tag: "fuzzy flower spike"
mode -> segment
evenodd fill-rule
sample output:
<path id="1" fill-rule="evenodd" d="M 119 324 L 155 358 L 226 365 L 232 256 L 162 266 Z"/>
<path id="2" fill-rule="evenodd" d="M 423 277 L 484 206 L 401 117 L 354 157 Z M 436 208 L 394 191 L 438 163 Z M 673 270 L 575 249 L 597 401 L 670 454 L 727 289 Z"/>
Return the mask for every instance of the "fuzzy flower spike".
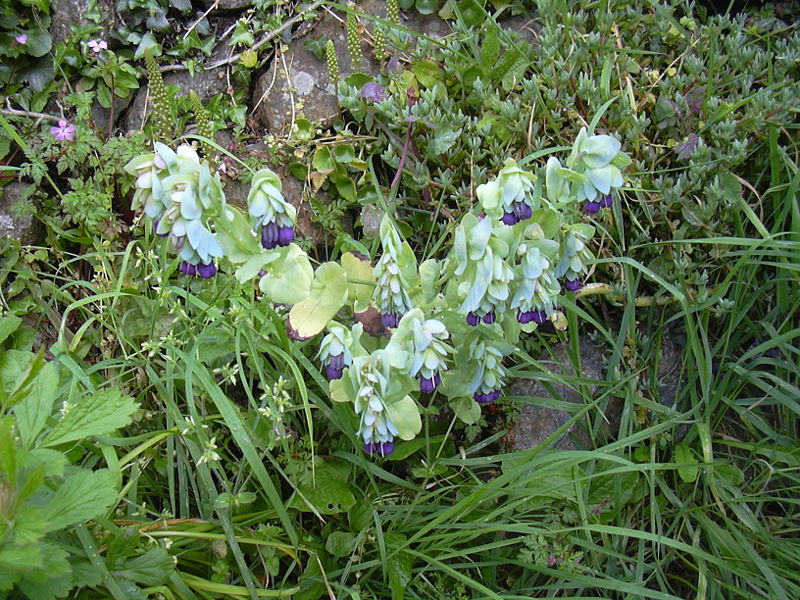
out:
<path id="1" fill-rule="evenodd" d="M 254 229 L 261 234 L 261 242 L 263 247 L 267 249 L 273 249 L 279 246 L 286 246 L 293 242 L 295 237 L 296 208 L 283 199 L 281 181 L 274 172 L 268 169 L 262 169 L 256 173 L 253 179 L 247 201 Z"/>

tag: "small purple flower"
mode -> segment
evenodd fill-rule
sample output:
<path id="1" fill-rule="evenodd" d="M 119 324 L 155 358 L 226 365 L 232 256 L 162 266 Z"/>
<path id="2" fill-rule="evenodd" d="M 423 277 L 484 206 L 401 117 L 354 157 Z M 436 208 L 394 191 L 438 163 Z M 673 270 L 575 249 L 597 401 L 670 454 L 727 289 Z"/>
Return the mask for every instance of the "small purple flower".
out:
<path id="1" fill-rule="evenodd" d="M 293 227 L 289 226 L 280 226 L 274 221 L 262 226 L 261 244 L 266 249 L 273 249 L 279 246 L 286 246 L 295 240 L 295 233 Z"/>
<path id="2" fill-rule="evenodd" d="M 613 204 L 613 199 L 611 194 L 606 194 L 608 195 L 604 195 L 600 202 L 600 206 L 603 208 L 610 208 Z"/>
<path id="3" fill-rule="evenodd" d="M 513 214 L 517 217 L 518 221 L 522 221 L 526 220 L 532 216 L 532 209 L 527 203 L 519 201 L 521 202 L 513 202 Z"/>
<path id="4" fill-rule="evenodd" d="M 293 242 L 295 238 L 295 233 L 293 227 L 289 226 L 279 227 L 278 238 L 278 244 L 281 246 L 286 246 Z"/>
<path id="5" fill-rule="evenodd" d="M 476 314 L 473 312 L 469 312 L 466 316 L 466 321 L 468 325 L 473 326 L 477 326 L 480 321 L 480 317 Z"/>
<path id="6" fill-rule="evenodd" d="M 94 54 L 99 54 L 103 50 L 107 50 L 108 46 L 106 40 L 90 40 L 87 45 Z"/>
<path id="7" fill-rule="evenodd" d="M 398 325 L 401 318 L 401 315 L 394 313 L 384 313 L 381 318 L 383 326 L 386 328 L 396 328 Z"/>
<path id="8" fill-rule="evenodd" d="M 541 310 L 534 310 L 530 311 L 519 311 L 517 318 L 521 324 L 525 324 L 530 322 L 534 322 L 540 325 L 546 321 L 547 317 L 545 311 Z"/>
<path id="9" fill-rule="evenodd" d="M 496 318 L 496 313 L 493 311 L 491 311 L 483 315 L 482 319 L 485 324 L 491 324 L 495 322 Z"/>
<path id="10" fill-rule="evenodd" d="M 181 261 L 180 266 L 180 271 L 185 274 L 192 276 L 196 275 L 197 271 L 197 266 L 187 262 L 188 261 Z"/>
<path id="11" fill-rule="evenodd" d="M 326 375 L 331 380 L 339 379 L 342 377 L 344 368 L 344 354 L 334 355 L 329 357 L 326 366 Z"/>
<path id="12" fill-rule="evenodd" d="M 64 119 L 59 119 L 57 127 L 51 127 L 50 132 L 55 136 L 56 140 L 62 141 L 67 140 L 72 141 L 74 138 L 75 127 L 66 120 Z"/>
<path id="13" fill-rule="evenodd" d="M 26 44 L 28 38 L 27 34 L 20 34 L 14 38 L 14 40 L 17 44 L 22 45 Z"/>
<path id="14" fill-rule="evenodd" d="M 364 443 L 364 451 L 371 455 L 374 454 L 379 454 L 384 457 L 389 455 L 393 453 L 394 449 L 394 442 L 372 442 L 370 443 Z"/>
<path id="15" fill-rule="evenodd" d="M 434 392 L 441 382 L 441 375 L 437 373 L 433 378 L 429 378 L 421 377 L 419 381 L 420 389 L 421 392 L 429 394 Z"/>
<path id="16" fill-rule="evenodd" d="M 597 214 L 601 209 L 603 207 L 601 202 L 593 201 L 587 201 L 584 206 L 584 212 L 590 215 Z"/>
<path id="17" fill-rule="evenodd" d="M 582 282 L 577 279 L 572 279 L 567 281 L 563 284 L 567 290 L 571 292 L 576 292 L 580 290 L 583 286 Z"/>
<path id="18" fill-rule="evenodd" d="M 477 402 L 481 404 L 491 404 L 500 397 L 500 390 L 494 390 L 487 393 L 483 393 L 477 392 L 473 395 L 473 399 Z"/>
<path id="19" fill-rule="evenodd" d="M 374 82 L 367 82 L 362 88 L 360 92 L 360 97 L 370 102 L 374 103 L 383 101 L 386 97 L 385 91 L 384 87 Z"/>
<path id="20" fill-rule="evenodd" d="M 196 267 L 196 274 L 204 279 L 208 279 L 215 276 L 217 272 L 217 269 L 214 263 L 210 263 L 206 264 L 201 264 Z"/>
<path id="21" fill-rule="evenodd" d="M 512 212 L 508 212 L 503 214 L 501 220 L 504 224 L 508 226 L 512 226 L 519 222 L 518 217 Z"/>

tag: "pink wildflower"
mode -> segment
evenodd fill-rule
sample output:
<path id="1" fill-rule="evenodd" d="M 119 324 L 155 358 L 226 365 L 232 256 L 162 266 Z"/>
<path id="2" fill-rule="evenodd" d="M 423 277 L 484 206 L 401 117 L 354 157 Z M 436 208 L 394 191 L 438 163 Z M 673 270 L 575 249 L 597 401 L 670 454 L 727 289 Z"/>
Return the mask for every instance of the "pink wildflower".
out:
<path id="1" fill-rule="evenodd" d="M 51 127 L 51 134 L 53 134 L 57 140 L 62 141 L 67 140 L 72 141 L 74 137 L 75 127 L 66 120 L 64 119 L 59 119 L 57 127 Z"/>
<path id="2" fill-rule="evenodd" d="M 88 43 L 89 48 L 91 49 L 94 54 L 97 54 L 104 50 L 108 48 L 106 41 L 102 40 L 90 40 Z"/>
<path id="3" fill-rule="evenodd" d="M 14 39 L 16 43 L 22 45 L 26 44 L 28 38 L 27 34 L 21 34 L 17 36 Z"/>

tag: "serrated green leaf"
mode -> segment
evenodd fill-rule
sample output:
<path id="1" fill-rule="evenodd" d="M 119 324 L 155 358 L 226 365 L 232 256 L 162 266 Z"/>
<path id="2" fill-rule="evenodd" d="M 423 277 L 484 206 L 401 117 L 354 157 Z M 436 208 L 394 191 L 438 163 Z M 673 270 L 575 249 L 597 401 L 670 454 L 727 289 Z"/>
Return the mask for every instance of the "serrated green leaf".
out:
<path id="1" fill-rule="evenodd" d="M 0 343 L 4 342 L 8 337 L 18 329 L 22 322 L 22 319 L 13 315 L 6 315 L 0 319 Z M 3 157 L 2 151 L 0 151 L 0 157 Z M 7 138 L 0 138 L 0 142 L 4 139 L 9 139 Z"/>
<path id="2" fill-rule="evenodd" d="M 58 382 L 58 374 L 54 364 L 49 362 L 44 364 L 42 368 L 33 380 L 25 397 L 14 408 L 19 434 L 23 444 L 27 448 L 31 447 L 35 439 L 43 429 L 51 413 L 56 397 Z"/>
<path id="3" fill-rule="evenodd" d="M 109 389 L 99 391 L 76 401 L 55 427 L 46 435 L 42 442 L 41 447 L 50 447 L 96 435 L 105 435 L 131 422 L 131 416 L 138 408 L 138 404 L 131 398 L 124 396 L 117 389 Z"/>
<path id="4" fill-rule="evenodd" d="M 53 531 L 98 517 L 107 511 L 117 499 L 116 478 L 115 474 L 106 469 L 94 471 L 81 470 L 65 479 L 43 510 L 43 516 L 47 524 L 47 530 Z"/>

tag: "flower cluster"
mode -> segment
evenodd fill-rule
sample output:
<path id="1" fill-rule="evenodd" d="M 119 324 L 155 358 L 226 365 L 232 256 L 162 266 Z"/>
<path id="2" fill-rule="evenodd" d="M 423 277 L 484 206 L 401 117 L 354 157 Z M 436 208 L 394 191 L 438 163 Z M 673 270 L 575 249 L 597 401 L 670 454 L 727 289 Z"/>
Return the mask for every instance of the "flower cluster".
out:
<path id="1" fill-rule="evenodd" d="M 328 325 L 328 332 L 321 342 L 318 356 L 326 370 L 327 377 L 332 380 L 340 379 L 345 368 L 351 365 L 353 360 L 352 348 L 355 337 L 356 343 L 362 330 L 361 324 L 356 324 L 352 331 L 337 323 L 333 322 Z"/>
<path id="2" fill-rule="evenodd" d="M 410 363 L 407 368 L 409 375 L 419 380 L 419 389 L 424 393 L 433 393 L 441 382 L 443 372 L 447 370 L 447 358 L 454 350 L 445 342 L 449 337 L 449 333 L 445 325 L 440 320 L 432 319 L 425 320 L 423 312 L 419 309 L 413 309 L 404 316 L 397 328 L 387 349 L 391 351 L 398 347 L 397 352 L 407 352 L 410 358 Z"/>
<path id="3" fill-rule="evenodd" d="M 358 433 L 363 438 L 365 451 L 371 454 L 377 453 L 383 456 L 393 453 L 394 447 L 394 439 L 398 431 L 389 418 L 384 400 L 389 383 L 390 371 L 390 362 L 385 350 L 379 350 L 368 356 L 355 358 L 349 370 L 353 372 L 357 385 L 357 392 L 354 404 L 355 411 L 360 417 L 360 425 Z"/>
<path id="4" fill-rule="evenodd" d="M 506 371 L 502 364 L 503 356 L 501 349 L 490 340 L 483 336 L 476 336 L 469 346 L 469 354 L 470 362 L 474 367 L 474 374 L 469 383 L 469 390 L 473 395 L 475 401 L 482 404 L 492 403 L 500 397 L 506 376 Z"/>
<path id="5" fill-rule="evenodd" d="M 181 145 L 175 153 L 167 145 L 156 142 L 154 153 L 135 158 L 125 166 L 126 171 L 137 176 L 136 183 L 137 190 L 134 197 L 132 208 L 144 207 L 146 215 L 154 220 L 155 234 L 168 238 L 172 247 L 181 258 L 180 270 L 184 274 L 209 278 L 218 272 L 213 259 L 223 257 L 223 251 L 210 227 L 210 223 L 225 210 L 225 200 L 218 174 L 212 176 L 207 162 L 201 162 L 195 150 L 190 145 Z"/>
<path id="6" fill-rule="evenodd" d="M 517 253 L 522 259 L 517 267 L 516 280 L 516 289 L 509 307 L 517 310 L 517 319 L 521 324 L 534 323 L 541 326 L 553 311 L 556 299 L 560 291 L 560 286 L 555 275 L 553 267 L 553 257 L 558 253 L 558 244 L 550 240 L 528 240 L 519 245 Z"/>
<path id="7" fill-rule="evenodd" d="M 559 260 L 555 267 L 555 276 L 564 280 L 564 287 L 574 293 L 583 287 L 582 278 L 588 268 L 588 264 L 594 259 L 586 244 L 594 233 L 594 229 L 590 226 L 581 224 L 574 224 L 567 227 L 560 246 Z"/>
<path id="8" fill-rule="evenodd" d="M 531 217 L 534 209 L 538 206 L 538 200 L 535 196 L 535 183 L 537 179 L 535 175 L 519 167 L 514 160 L 508 159 L 499 173 L 497 179 L 478 186 L 477 193 L 483 207 L 487 214 L 494 215 L 499 209 L 502 213 L 501 222 L 508 226 L 512 226 Z"/>
<path id="9" fill-rule="evenodd" d="M 274 172 L 268 169 L 261 169 L 255 174 L 247 200 L 253 228 L 260 233 L 262 246 L 267 249 L 289 245 L 295 238 L 296 209 L 283 198 L 281 181 Z"/>
<path id="10" fill-rule="evenodd" d="M 409 254 L 413 262 L 413 251 L 401 239 L 391 220 L 385 216 L 380 225 L 380 234 L 383 254 L 374 269 L 374 275 L 377 282 L 373 298 L 382 317 L 382 322 L 385 327 L 392 328 L 397 327 L 403 315 L 413 308 L 408 290 L 412 286 L 407 273 L 410 268 L 415 270 L 415 264 L 409 264 Z"/>
<path id="11" fill-rule="evenodd" d="M 458 288 L 459 297 L 463 298 L 459 311 L 466 314 L 466 322 L 474 327 L 481 321 L 490 325 L 496 320 L 498 312 L 502 312 L 510 295 L 509 284 L 514 279 L 514 273 L 505 261 L 509 249 L 507 244 L 493 233 L 494 225 L 492 219 L 486 218 L 478 222 L 475 218 L 470 216 L 464 219 L 456 231 L 455 246 L 455 258 L 456 266 L 454 274 L 462 280 Z"/>

